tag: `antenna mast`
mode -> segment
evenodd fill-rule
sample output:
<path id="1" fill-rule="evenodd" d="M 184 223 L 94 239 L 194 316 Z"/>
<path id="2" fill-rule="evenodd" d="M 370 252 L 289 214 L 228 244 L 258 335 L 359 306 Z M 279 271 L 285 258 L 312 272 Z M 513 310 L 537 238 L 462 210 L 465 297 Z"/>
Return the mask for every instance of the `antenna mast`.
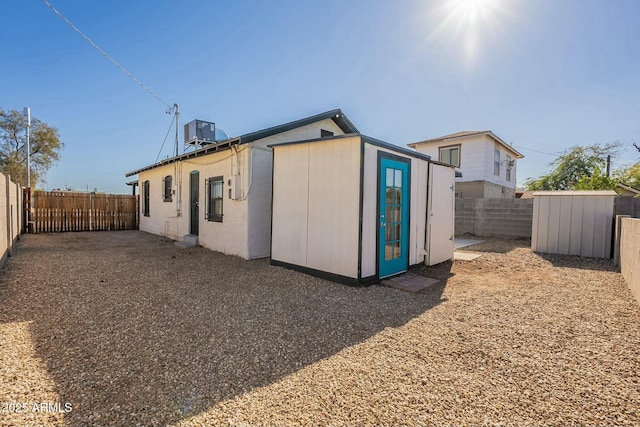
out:
<path id="1" fill-rule="evenodd" d="M 174 103 L 173 107 L 175 110 L 175 120 L 176 124 L 175 141 L 175 156 L 177 157 L 179 154 L 179 107 L 177 103 Z"/>

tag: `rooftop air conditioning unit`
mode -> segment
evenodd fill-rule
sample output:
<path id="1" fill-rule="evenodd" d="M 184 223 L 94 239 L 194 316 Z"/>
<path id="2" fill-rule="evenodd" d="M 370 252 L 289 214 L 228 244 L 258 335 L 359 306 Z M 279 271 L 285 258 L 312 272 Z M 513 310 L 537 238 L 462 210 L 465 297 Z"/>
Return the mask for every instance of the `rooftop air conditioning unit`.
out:
<path id="1" fill-rule="evenodd" d="M 215 123 L 199 120 L 194 120 L 184 125 L 184 141 L 185 145 L 192 145 L 196 146 L 214 143 L 216 140 L 216 128 Z"/>

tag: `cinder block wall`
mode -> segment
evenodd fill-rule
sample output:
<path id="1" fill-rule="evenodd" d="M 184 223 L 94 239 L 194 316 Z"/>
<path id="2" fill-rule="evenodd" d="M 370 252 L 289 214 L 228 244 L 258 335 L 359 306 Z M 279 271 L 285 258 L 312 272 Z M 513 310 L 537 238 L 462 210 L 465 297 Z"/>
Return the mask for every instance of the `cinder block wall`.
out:
<path id="1" fill-rule="evenodd" d="M 626 196 L 619 196 L 614 199 L 614 215 L 628 215 L 634 218 L 640 218 L 640 197 Z"/>
<path id="2" fill-rule="evenodd" d="M 622 274 L 638 302 L 640 303 L 640 219 L 627 218 L 623 218 L 621 224 L 620 264 Z"/>
<path id="3" fill-rule="evenodd" d="M 521 238 L 530 238 L 532 230 L 533 208 L 533 199 L 471 199 L 456 199 L 455 226 L 456 236 L 469 235 L 480 237 Z"/>

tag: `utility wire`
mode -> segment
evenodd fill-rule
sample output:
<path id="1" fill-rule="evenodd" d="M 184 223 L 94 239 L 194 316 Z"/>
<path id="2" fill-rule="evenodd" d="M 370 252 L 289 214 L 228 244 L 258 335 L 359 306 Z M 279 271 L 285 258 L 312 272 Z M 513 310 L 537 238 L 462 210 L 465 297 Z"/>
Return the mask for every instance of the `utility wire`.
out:
<path id="1" fill-rule="evenodd" d="M 157 163 L 158 159 L 162 152 L 162 150 L 167 139 L 170 131 L 171 131 L 176 116 L 174 114 L 173 117 L 168 129 L 161 147 L 159 152 L 154 162 L 155 163 Z"/>
<path id="2" fill-rule="evenodd" d="M 47 6 L 70 26 L 74 30 L 78 33 L 90 44 L 135 82 L 150 94 L 163 104 L 169 108 L 168 112 L 174 107 L 168 103 L 146 86 L 138 79 L 134 76 L 101 48 L 80 30 L 61 13 L 46 0 L 42 0 Z"/>
<path id="3" fill-rule="evenodd" d="M 530 151 L 542 154 L 550 155 L 555 156 L 559 156 L 557 155 L 562 154 L 560 152 L 554 153 L 545 152 L 527 148 L 526 147 L 518 146 L 512 146 L 515 148 Z"/>

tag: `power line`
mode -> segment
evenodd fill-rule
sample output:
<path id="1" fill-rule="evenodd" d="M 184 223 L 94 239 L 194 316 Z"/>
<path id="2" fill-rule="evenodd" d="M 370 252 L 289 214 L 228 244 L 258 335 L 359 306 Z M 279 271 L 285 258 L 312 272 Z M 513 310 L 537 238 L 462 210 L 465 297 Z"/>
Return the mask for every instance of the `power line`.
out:
<path id="1" fill-rule="evenodd" d="M 174 115 L 168 129 L 163 142 L 161 146 L 160 150 L 154 162 L 155 163 L 157 163 L 159 157 L 160 157 L 163 148 L 173 124 L 176 116 Z"/>
<path id="2" fill-rule="evenodd" d="M 78 33 L 90 44 L 135 82 L 159 101 L 170 109 L 174 108 L 173 107 L 140 81 L 101 48 L 80 30 L 61 13 L 46 0 L 42 0 L 47 6 L 70 26 L 74 30 Z"/>
<path id="3" fill-rule="evenodd" d="M 556 152 L 558 153 L 552 153 L 535 150 L 520 146 L 513 146 L 514 148 L 521 149 L 547 155 L 557 156 L 562 153 Z"/>

